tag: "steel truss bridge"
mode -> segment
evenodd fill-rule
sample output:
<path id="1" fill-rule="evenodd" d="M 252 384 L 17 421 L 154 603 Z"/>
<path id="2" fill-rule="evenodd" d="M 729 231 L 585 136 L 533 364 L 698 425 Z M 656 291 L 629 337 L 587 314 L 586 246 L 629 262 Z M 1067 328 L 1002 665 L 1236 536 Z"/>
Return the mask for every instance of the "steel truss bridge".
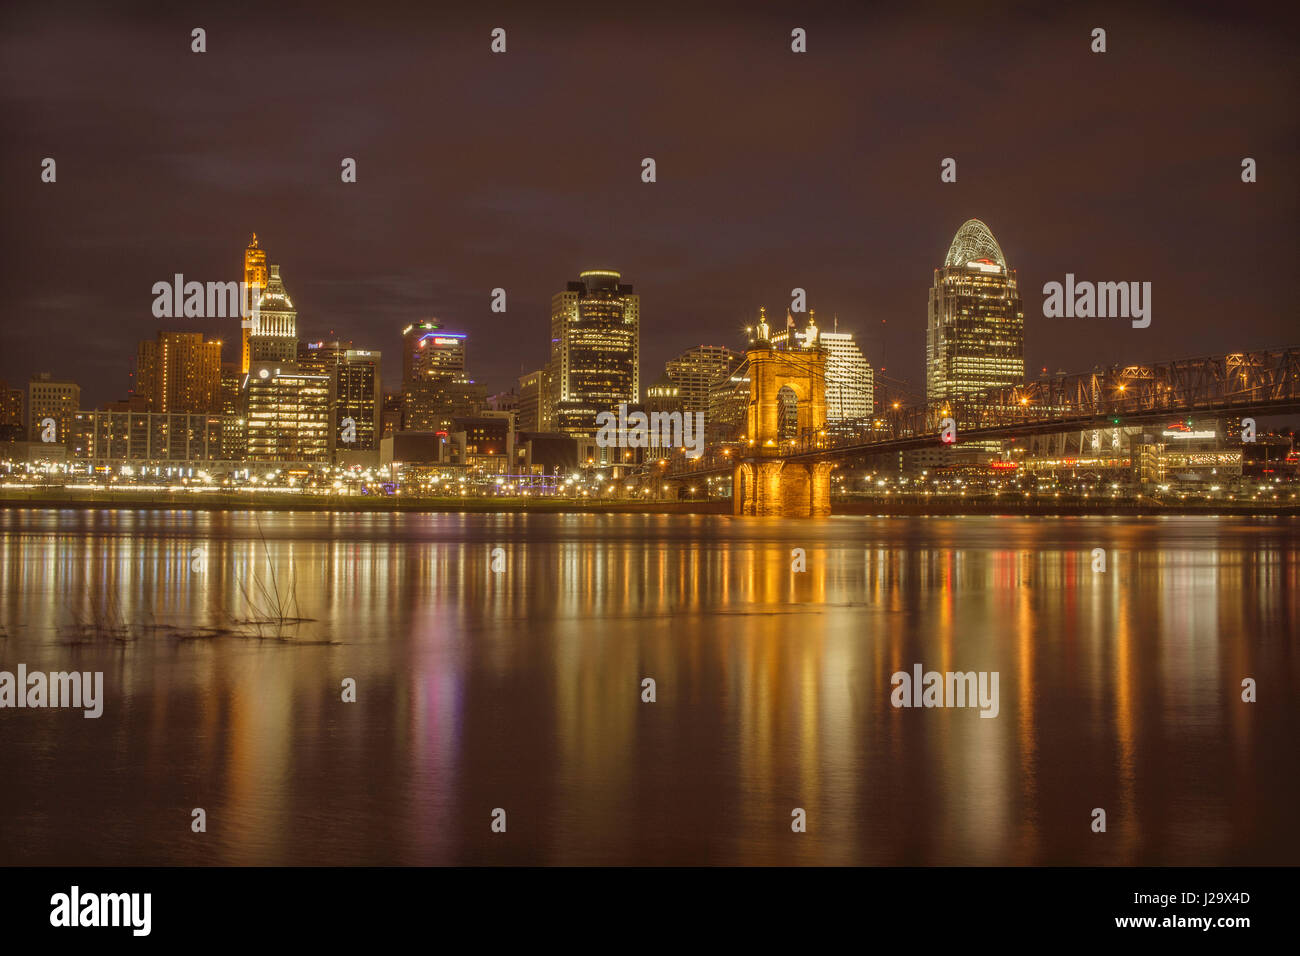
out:
<path id="1" fill-rule="evenodd" d="M 962 395 L 947 401 L 889 409 L 869 418 L 837 421 L 760 448 L 745 441 L 713 443 L 698 459 L 687 459 L 679 449 L 661 467 L 646 469 L 653 478 L 683 478 L 730 472 L 739 458 L 769 457 L 785 460 L 825 460 L 938 446 L 943 419 L 952 418 L 957 424 L 957 444 L 1162 422 L 1191 415 L 1242 416 L 1300 413 L 1300 346 L 1143 365 L 1127 365 Z"/>

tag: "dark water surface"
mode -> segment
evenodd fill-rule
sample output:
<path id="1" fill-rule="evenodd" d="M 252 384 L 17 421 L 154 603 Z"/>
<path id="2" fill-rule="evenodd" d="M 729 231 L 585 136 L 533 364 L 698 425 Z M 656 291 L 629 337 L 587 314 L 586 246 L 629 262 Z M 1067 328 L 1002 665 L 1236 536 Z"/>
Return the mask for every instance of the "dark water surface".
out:
<path id="1" fill-rule="evenodd" d="M 0 709 L 0 864 L 616 863 L 1193 864 L 1299 863 L 1300 521 L 1273 518 L 836 518 L 820 521 L 673 515 L 419 515 L 0 510 L 0 669 L 104 671 L 104 716 L 86 720 L 79 710 Z M 920 662 L 927 670 L 999 672 L 999 716 L 985 720 L 975 708 L 893 708 L 890 675 Z M 295 592 L 301 625 L 248 625 L 262 582 L 268 595 Z M 1258 703 L 1241 702 L 1241 680 L 1258 681 Z M 191 832 L 192 808 L 206 809 L 207 833 Z M 807 833 L 791 833 L 792 809 L 807 811 Z M 342 679 L 356 679 L 357 703 L 341 702 Z M 657 681 L 657 702 L 641 702 L 642 678 Z M 507 832 L 490 832 L 492 809 L 506 810 Z M 791 572 L 793 548 L 806 550 L 807 572 Z M 1092 549 L 1107 550 L 1108 571 L 1093 572 Z M 1107 810 L 1107 833 L 1091 832 L 1096 807 Z M 503 548 L 504 572 L 490 570 L 495 547 Z"/>

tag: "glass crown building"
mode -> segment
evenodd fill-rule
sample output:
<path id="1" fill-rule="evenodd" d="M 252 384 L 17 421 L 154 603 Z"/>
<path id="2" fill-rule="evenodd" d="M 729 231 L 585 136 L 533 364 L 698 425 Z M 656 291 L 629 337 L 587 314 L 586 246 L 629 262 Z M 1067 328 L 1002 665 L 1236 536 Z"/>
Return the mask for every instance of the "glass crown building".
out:
<path id="1" fill-rule="evenodd" d="M 974 218 L 961 225 L 950 246 L 942 268 L 935 270 L 933 286 L 930 291 L 926 344 L 926 395 L 929 402 L 942 401 L 958 394 L 1024 383 L 1024 316 L 1015 270 L 1008 268 L 1003 252 L 987 225 Z"/>

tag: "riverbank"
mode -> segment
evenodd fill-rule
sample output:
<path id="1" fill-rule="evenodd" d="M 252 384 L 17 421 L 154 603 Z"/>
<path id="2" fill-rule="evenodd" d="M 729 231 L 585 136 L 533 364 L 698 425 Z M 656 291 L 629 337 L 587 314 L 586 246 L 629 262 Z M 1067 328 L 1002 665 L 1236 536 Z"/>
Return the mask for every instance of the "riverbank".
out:
<path id="1" fill-rule="evenodd" d="M 81 489 L 35 488 L 27 489 L 0 489 L 0 508 L 42 508 L 211 511 L 394 512 L 490 513 L 515 512 L 561 513 L 730 513 L 730 500 L 668 502 L 650 502 L 620 499 L 595 500 L 546 497 L 431 497 L 351 496 L 258 492 L 243 493 L 134 491 L 127 489 L 99 492 Z"/>
<path id="2" fill-rule="evenodd" d="M 1076 516 L 1092 515 L 1139 516 L 1176 515 L 1229 515 L 1300 516 L 1300 505 L 1293 501 L 1275 502 L 1216 500 L 1164 500 L 1149 498 L 1063 498 L 1047 497 L 1027 499 L 1020 495 L 1008 495 L 981 497 L 901 497 L 892 495 L 878 498 L 832 498 L 832 512 L 841 515 L 942 516 L 973 515 Z"/>
<path id="3" fill-rule="evenodd" d="M 332 496 L 303 494 L 133 491 L 127 488 L 101 492 L 79 489 L 51 488 L 0 489 L 0 508 L 120 509 L 129 510 L 489 513 L 586 513 L 731 514 L 731 499 L 650 502 L 621 499 L 596 500 L 544 497 L 428 497 Z M 1294 502 L 1161 500 L 1149 498 L 1026 498 L 1015 495 L 977 497 L 893 496 L 832 498 L 832 513 L 838 515 L 1172 515 L 1300 515 L 1300 506 Z"/>

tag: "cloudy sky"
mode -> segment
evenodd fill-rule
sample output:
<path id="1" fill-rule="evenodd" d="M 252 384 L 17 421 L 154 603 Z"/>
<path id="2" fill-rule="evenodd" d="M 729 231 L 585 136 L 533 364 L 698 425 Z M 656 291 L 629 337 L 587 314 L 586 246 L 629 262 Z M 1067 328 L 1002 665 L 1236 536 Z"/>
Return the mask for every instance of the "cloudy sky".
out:
<path id="1" fill-rule="evenodd" d="M 469 332 L 471 373 L 497 391 L 547 357 L 550 296 L 584 269 L 618 269 L 642 296 L 642 381 L 657 378 L 665 359 L 697 343 L 739 345 L 739 330 L 762 305 L 782 316 L 794 287 L 804 287 L 820 322 L 858 332 L 873 365 L 920 384 L 927 290 L 957 227 L 971 216 L 987 221 L 1023 283 L 1027 363 L 1033 372 L 1296 344 L 1297 108 L 1296 23 L 1222 4 L 1174 4 L 1142 13 L 1098 5 L 970 4 L 962 12 L 904 4 L 626 4 L 574 5 L 318 3 L 308 6 L 147 4 L 114 9 L 21 0 L 0 13 L 3 227 L 0 378 L 19 384 L 41 369 L 81 382 L 87 407 L 125 396 L 136 342 L 158 331 L 151 286 L 178 273 L 197 280 L 240 279 L 243 246 L 256 230 L 298 306 L 301 338 L 338 337 L 391 354 L 385 378 L 396 381 L 400 327 L 426 317 Z M 1070 272 L 1083 280 L 1152 282 L 1153 323 L 1143 330 L 1120 320 L 1044 319 L 1042 286 Z M 235 341 L 235 322 L 184 320 L 165 323 Z M 1258 183 L 1241 183 L 1242 157 L 1258 160 Z M 492 288 L 507 289 L 508 312 L 489 311 Z M 342 158 L 357 159 L 358 182 L 340 182 Z M 790 52 L 792 28 L 807 30 L 807 54 Z M 1107 29 L 1107 53 L 1090 52 L 1092 28 Z M 507 53 L 490 53 L 492 28 L 506 29 Z M 56 158 L 57 183 L 40 182 L 42 158 Z M 944 157 L 957 159 L 957 183 L 939 181 Z M 191 53 L 192 28 L 207 30 L 207 53 Z M 658 182 L 641 183 L 642 158 L 656 159 Z"/>

